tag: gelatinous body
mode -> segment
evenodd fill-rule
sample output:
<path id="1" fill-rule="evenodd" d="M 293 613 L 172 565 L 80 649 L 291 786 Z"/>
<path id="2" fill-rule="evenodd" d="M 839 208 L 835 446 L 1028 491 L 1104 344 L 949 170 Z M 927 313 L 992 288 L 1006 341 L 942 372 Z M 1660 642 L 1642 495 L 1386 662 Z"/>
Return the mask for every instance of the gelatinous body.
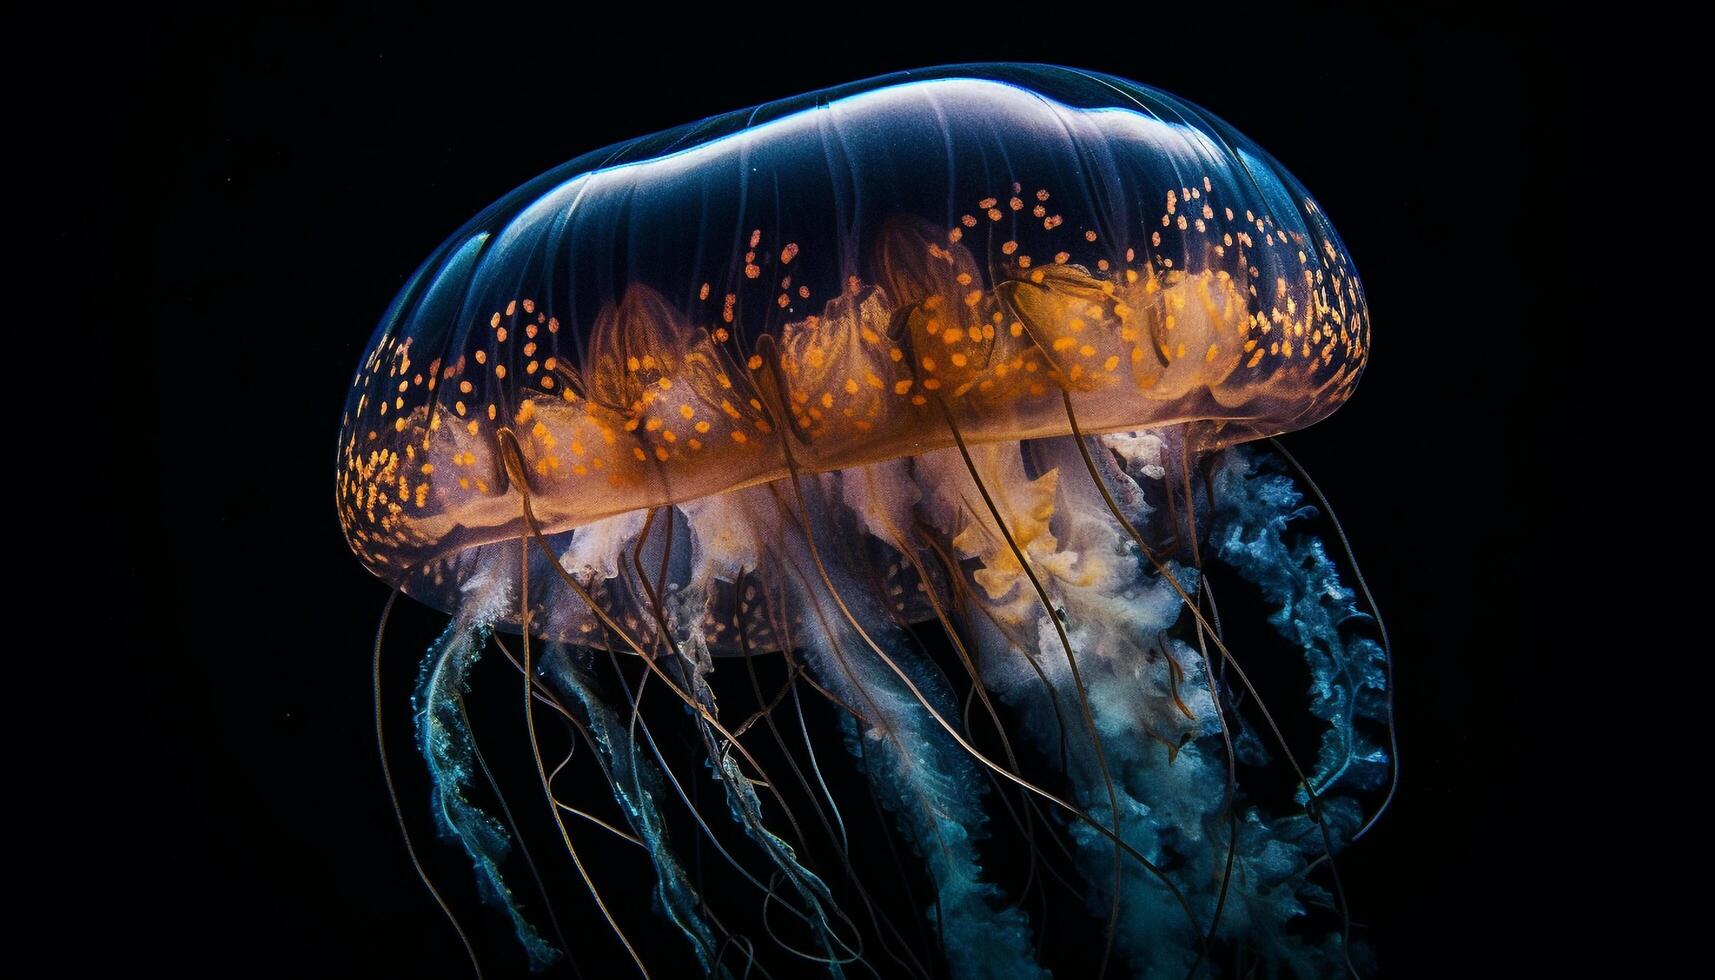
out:
<path id="1" fill-rule="evenodd" d="M 1039 975 L 1032 922 L 978 868 L 991 787 L 1052 811 L 1120 971 L 1180 976 L 1228 946 L 1297 965 L 1347 960 L 1344 933 L 1295 934 L 1308 904 L 1332 902 L 1308 872 L 1363 824 L 1352 793 L 1377 789 L 1390 764 L 1366 728 L 1386 721 L 1384 653 L 1351 627 L 1365 618 L 1304 523 L 1292 481 L 1266 458 L 1229 448 L 1317 422 L 1350 397 L 1369 353 L 1369 310 L 1349 255 L 1315 202 L 1277 162 L 1215 117 L 1174 97 L 1119 78 L 1044 66 L 984 65 L 893 75 L 706 121 L 586 155 L 524 186 L 477 216 L 413 275 L 381 322 L 353 380 L 339 442 L 337 505 L 351 547 L 379 578 L 459 617 L 431 660 L 468 659 L 495 627 L 549 642 L 548 682 L 606 748 L 615 799 L 656 857 L 657 908 L 687 936 L 705 970 L 722 972 L 721 947 L 650 812 L 670 804 L 657 757 L 641 758 L 591 678 L 593 651 L 643 655 L 704 738 L 729 812 L 839 974 L 857 955 L 824 878 L 843 869 L 806 867 L 776 831 L 734 719 L 721 719 L 708 685 L 718 655 L 783 655 L 845 712 L 846 735 L 934 886 L 946 967 L 963 976 Z M 1210 562 L 1255 588 L 1311 666 L 1311 713 L 1326 724 L 1318 758 L 1303 766 L 1244 717 L 1213 622 Z M 1280 814 L 1247 803 L 1228 762 L 1236 751 L 1298 768 L 1300 809 Z M 918 624 L 939 625 L 993 722 L 963 716 L 955 685 L 911 637 Z M 456 726 L 435 715 L 432 685 L 423 693 L 429 758 L 457 785 Z M 1014 720 L 1026 762 L 977 749 L 965 726 L 1003 728 Z M 477 816 L 459 835 L 509 905 Z M 542 961 L 547 943 L 519 919 L 519 933 Z M 1069 789 L 1051 792 L 1029 771 L 1044 766 Z"/>

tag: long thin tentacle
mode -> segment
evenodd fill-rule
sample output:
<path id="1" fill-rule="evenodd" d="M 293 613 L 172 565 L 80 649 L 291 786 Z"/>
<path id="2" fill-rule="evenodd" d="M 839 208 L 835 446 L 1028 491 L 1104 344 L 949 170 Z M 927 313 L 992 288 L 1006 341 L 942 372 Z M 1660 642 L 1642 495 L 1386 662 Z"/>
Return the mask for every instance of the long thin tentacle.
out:
<path id="1" fill-rule="evenodd" d="M 468 688 L 470 674 L 487 639 L 488 629 L 486 622 L 461 613 L 431 647 L 420 672 L 415 704 L 419 742 L 433 781 L 432 808 L 441 834 L 461 844 L 475 867 L 479 889 L 486 901 L 506 911 L 534 969 L 543 969 L 557 959 L 560 952 L 545 941 L 525 917 L 501 870 L 511 845 L 504 826 L 470 799 L 469 787 L 477 768 L 474 745 L 463 718 L 462 699 Z"/>
<path id="2" fill-rule="evenodd" d="M 827 965 L 839 977 L 841 958 L 833 950 L 842 944 L 834 935 L 828 923 L 826 908 L 835 907 L 824 883 L 801 865 L 790 846 L 764 827 L 760 807 L 750 780 L 744 776 L 731 756 L 716 749 L 711 740 L 717 735 L 759 772 L 763 767 L 714 714 L 709 702 L 688 692 L 683 684 L 666 673 L 660 665 L 563 566 L 548 548 L 541 526 L 534 513 L 516 437 L 506 428 L 497 432 L 507 468 L 516 474 L 512 484 L 519 490 L 522 513 L 529 536 L 554 571 L 610 633 L 644 661 L 651 674 L 660 679 L 679 700 L 697 714 L 710 736 L 710 757 L 718 763 L 734 817 L 784 872 L 805 900 L 818 926 L 818 937 L 828 950 Z M 790 810 L 770 784 L 769 789 L 791 822 Z"/>
<path id="3" fill-rule="evenodd" d="M 689 939 L 704 970 L 718 973 L 713 933 L 698 911 L 697 895 L 671 851 L 659 810 L 662 787 L 651 760 L 639 759 L 637 743 L 625 730 L 625 725 L 595 690 L 594 681 L 565 649 L 553 649 L 547 660 L 557 679 L 567 688 L 583 709 L 596 745 L 612 767 L 612 786 L 630 825 L 644 845 L 656 872 L 655 901 L 660 910 Z"/>
<path id="4" fill-rule="evenodd" d="M 413 845 L 398 797 L 387 752 L 382 710 L 381 677 L 381 655 L 387 622 L 400 592 L 397 587 L 390 595 L 383 609 L 375 636 L 372 663 L 372 677 L 374 696 L 374 723 L 377 746 L 384 782 L 400 833 L 415 873 L 453 929 L 470 962 L 474 974 L 480 980 L 483 976 L 482 968 L 468 937 L 456 916 L 428 875 Z"/>

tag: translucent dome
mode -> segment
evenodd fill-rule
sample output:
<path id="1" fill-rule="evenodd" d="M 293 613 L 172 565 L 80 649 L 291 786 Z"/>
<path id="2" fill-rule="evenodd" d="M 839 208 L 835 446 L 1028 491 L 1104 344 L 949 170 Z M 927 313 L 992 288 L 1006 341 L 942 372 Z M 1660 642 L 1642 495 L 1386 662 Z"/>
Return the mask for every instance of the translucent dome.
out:
<path id="1" fill-rule="evenodd" d="M 1223 445 L 1303 427 L 1327 415 L 1352 394 L 1370 346 L 1367 306 L 1354 268 L 1334 230 L 1302 186 L 1268 155 L 1212 114 L 1163 92 L 1112 76 L 1038 65 L 965 65 L 890 75 L 734 113 L 589 153 L 533 180 L 483 211 L 435 252 L 402 289 L 377 328 L 354 377 L 341 424 L 337 502 L 349 544 L 377 576 L 442 609 L 454 606 L 448 563 L 467 550 L 526 534 L 499 450 L 501 429 L 517 438 L 536 514 L 550 535 L 626 511 L 677 503 L 781 478 L 920 454 L 952 444 L 949 415 L 970 443 L 1068 435 L 1067 392 L 1087 433 L 1183 426 L 1192 446 Z"/>

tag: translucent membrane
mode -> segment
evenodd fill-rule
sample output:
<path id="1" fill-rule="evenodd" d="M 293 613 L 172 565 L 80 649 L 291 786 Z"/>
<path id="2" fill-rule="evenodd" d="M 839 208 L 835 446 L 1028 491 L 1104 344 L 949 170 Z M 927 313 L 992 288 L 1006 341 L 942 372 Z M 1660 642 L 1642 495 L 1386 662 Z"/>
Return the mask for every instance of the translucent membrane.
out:
<path id="1" fill-rule="evenodd" d="M 1082 428 L 1091 433 L 1182 427 L 1194 450 L 1275 434 L 1316 422 L 1349 397 L 1365 362 L 1370 332 L 1364 295 L 1343 246 L 1313 200 L 1279 164 L 1219 119 L 1165 93 L 1114 77 L 1046 66 L 980 65 L 898 74 L 746 110 L 597 151 L 537 178 L 491 206 L 445 243 L 405 285 L 381 322 L 354 377 L 342 422 L 336 490 L 348 542 L 376 575 L 445 610 L 456 606 L 455 555 L 525 534 L 496 436 L 509 428 L 522 451 L 535 512 L 550 535 L 628 512 L 705 497 L 782 478 L 919 455 L 952 444 L 946 409 L 972 445 L 1069 434 L 1061 390 L 1073 391 Z"/>

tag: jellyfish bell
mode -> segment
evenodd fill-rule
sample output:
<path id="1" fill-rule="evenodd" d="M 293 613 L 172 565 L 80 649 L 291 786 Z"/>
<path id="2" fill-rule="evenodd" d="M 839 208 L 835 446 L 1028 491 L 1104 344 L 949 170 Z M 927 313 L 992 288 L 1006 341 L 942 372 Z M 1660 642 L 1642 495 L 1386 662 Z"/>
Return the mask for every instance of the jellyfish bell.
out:
<path id="1" fill-rule="evenodd" d="M 1112 952 L 1140 972 L 1185 970 L 1222 943 L 1278 960 L 1350 955 L 1343 931 L 1309 941 L 1285 928 L 1323 888 L 1302 875 L 1364 824 L 1355 798 L 1376 789 L 1390 763 L 1369 729 L 1386 722 L 1385 653 L 1341 627 L 1362 611 L 1317 542 L 1286 527 L 1301 498 L 1289 478 L 1234 447 L 1315 423 L 1350 398 L 1369 354 L 1368 304 L 1346 249 L 1310 195 L 1277 162 L 1216 117 L 1166 93 L 1111 76 L 1048 66 L 967 65 L 886 76 L 704 121 L 588 154 L 532 181 L 482 212 L 417 270 L 382 320 L 354 377 L 341 427 L 336 498 L 349 545 L 377 577 L 455 618 L 431 657 L 421 703 L 451 696 L 492 629 L 550 643 L 552 686 L 593 727 L 614 723 L 570 649 L 641 654 L 693 712 L 736 824 L 785 882 L 834 973 L 852 948 L 826 884 L 767 828 L 770 809 L 707 688 L 715 657 L 784 651 L 848 714 L 849 738 L 875 747 L 864 765 L 929 868 L 949 967 L 967 975 L 1032 975 L 1041 968 L 1030 921 L 977 866 L 987 777 L 1056 806 Z M 1287 814 L 1235 802 L 1226 757 L 1249 726 L 1223 682 L 1225 650 L 1203 610 L 1205 560 L 1229 566 L 1280 608 L 1312 671 L 1311 713 L 1327 723 L 1317 760 L 1298 768 L 1307 804 Z M 1074 789 L 1059 796 L 971 744 L 945 679 L 904 638 L 914 623 L 941 624 L 977 688 L 1009 709 Z M 612 790 L 652 849 L 660 908 L 716 971 L 718 934 L 636 797 L 665 776 L 644 765 Z M 460 732 L 431 708 L 419 723 L 440 793 L 458 796 Z M 456 818 L 450 825 L 506 905 L 494 857 Z M 547 946 L 513 910 L 521 939 Z"/>
<path id="2" fill-rule="evenodd" d="M 781 419 L 800 471 L 838 470 L 952 444 L 931 398 L 954 409 L 971 443 L 1069 434 L 1059 388 L 1075 390 L 1088 433 L 1195 425 L 1210 443 L 1277 434 L 1319 420 L 1350 395 L 1367 355 L 1368 310 L 1343 244 L 1295 179 L 1223 123 L 1168 95 L 1102 75 L 1042 69 L 925 72 L 879 79 L 594 152 L 530 183 L 480 214 L 415 275 L 378 329 L 352 388 L 341 437 L 341 512 L 352 546 L 379 576 L 442 606 L 421 568 L 452 553 L 521 535 L 492 433 L 512 426 L 541 485 L 535 504 L 549 533 L 785 476 L 782 442 L 757 427 Z"/>

